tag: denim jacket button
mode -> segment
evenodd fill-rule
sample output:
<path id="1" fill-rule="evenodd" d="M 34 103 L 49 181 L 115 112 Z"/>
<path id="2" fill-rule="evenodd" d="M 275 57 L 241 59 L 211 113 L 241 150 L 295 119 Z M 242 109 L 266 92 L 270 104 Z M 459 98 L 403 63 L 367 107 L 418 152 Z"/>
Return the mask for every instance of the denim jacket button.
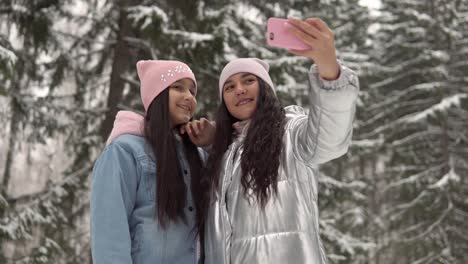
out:
<path id="1" fill-rule="evenodd" d="M 188 172 L 185 168 L 184 170 L 184 174 L 187 174 Z"/>
<path id="2" fill-rule="evenodd" d="M 191 206 L 188 207 L 189 211 L 193 211 L 193 207 Z"/>

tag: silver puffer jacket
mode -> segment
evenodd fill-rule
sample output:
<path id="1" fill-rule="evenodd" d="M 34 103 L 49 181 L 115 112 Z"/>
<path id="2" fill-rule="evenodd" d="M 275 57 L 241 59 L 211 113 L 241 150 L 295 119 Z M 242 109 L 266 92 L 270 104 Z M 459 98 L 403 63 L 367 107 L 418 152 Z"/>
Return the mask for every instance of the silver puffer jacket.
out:
<path id="1" fill-rule="evenodd" d="M 205 233 L 205 263 L 210 264 L 238 263 L 253 264 L 257 263 L 268 264 L 323 264 L 327 262 L 319 234 L 317 198 L 317 182 L 318 172 L 317 165 L 339 157 L 347 152 L 351 139 L 356 100 L 359 88 L 357 76 L 348 68 L 342 66 L 339 79 L 332 81 L 325 81 L 320 78 L 314 66 L 309 73 L 310 89 L 310 110 L 307 116 L 301 107 L 293 106 L 285 108 L 287 121 L 283 141 L 284 146 L 279 169 L 278 195 L 271 198 L 263 210 L 254 199 L 248 200 L 242 191 L 240 158 L 242 153 L 242 145 L 245 134 L 237 137 L 224 155 L 222 168 L 217 194 L 210 208 Z"/>

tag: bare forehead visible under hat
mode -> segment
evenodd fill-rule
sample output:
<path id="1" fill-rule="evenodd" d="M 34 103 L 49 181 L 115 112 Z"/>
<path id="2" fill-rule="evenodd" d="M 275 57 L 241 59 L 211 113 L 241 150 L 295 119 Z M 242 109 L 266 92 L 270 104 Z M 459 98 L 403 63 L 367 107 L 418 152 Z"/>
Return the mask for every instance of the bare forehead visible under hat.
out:
<path id="1" fill-rule="evenodd" d="M 236 73 L 232 75 L 225 81 L 224 86 L 235 81 L 233 79 L 236 75 L 240 75 L 240 78 L 244 78 L 246 77 L 253 76 L 257 78 L 258 78 L 258 76 L 252 73 L 248 72 L 239 72 L 241 73 Z"/>
<path id="2" fill-rule="evenodd" d="M 169 85 L 169 87 L 177 85 L 188 86 L 188 88 L 192 91 L 197 92 L 197 86 L 193 80 L 189 78 L 182 78 L 184 79 L 180 79 Z"/>

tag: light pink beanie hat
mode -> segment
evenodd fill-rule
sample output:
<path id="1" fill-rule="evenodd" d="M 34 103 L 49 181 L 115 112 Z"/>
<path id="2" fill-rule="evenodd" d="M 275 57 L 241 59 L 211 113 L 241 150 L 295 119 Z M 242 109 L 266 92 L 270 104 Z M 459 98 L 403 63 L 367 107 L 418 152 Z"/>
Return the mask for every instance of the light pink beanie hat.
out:
<path id="1" fill-rule="evenodd" d="M 239 58 L 231 61 L 224 67 L 221 73 L 219 81 L 219 94 L 221 99 L 222 96 L 223 87 L 227 79 L 233 75 L 239 73 L 250 73 L 255 75 L 260 78 L 268 84 L 273 90 L 275 92 L 273 83 L 270 76 L 268 72 L 269 71 L 269 67 L 268 63 L 260 59 L 256 58 Z"/>
<path id="2" fill-rule="evenodd" d="M 177 61 L 155 60 L 142 60 L 137 62 L 136 66 L 138 75 L 141 83 L 141 98 L 146 112 L 153 100 L 163 91 L 173 83 L 184 78 L 188 78 L 192 80 L 197 87 L 196 78 L 190 68 L 184 63 Z"/>

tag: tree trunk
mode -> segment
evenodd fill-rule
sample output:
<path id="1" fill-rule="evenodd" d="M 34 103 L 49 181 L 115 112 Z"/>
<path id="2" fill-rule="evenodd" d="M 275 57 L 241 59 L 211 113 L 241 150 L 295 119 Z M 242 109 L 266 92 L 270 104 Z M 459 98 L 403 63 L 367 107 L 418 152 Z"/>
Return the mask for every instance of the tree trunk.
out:
<path id="1" fill-rule="evenodd" d="M 121 102 L 122 99 L 125 82 L 121 77 L 129 67 L 132 60 L 129 50 L 129 46 L 125 40 L 125 38 L 129 36 L 131 32 L 131 23 L 128 21 L 126 8 L 128 7 L 130 1 L 126 0 L 121 0 L 120 4 L 119 31 L 118 32 L 117 43 L 114 50 L 114 59 L 113 59 L 111 76 L 109 90 L 109 94 L 107 100 L 107 111 L 101 129 L 101 136 L 105 141 L 112 129 L 115 116 L 118 111 L 117 105 Z"/>
<path id="2" fill-rule="evenodd" d="M 8 200 L 7 191 L 11 177 L 11 170 L 14 160 L 14 156 L 17 139 L 20 120 L 19 115 L 20 107 L 18 103 L 16 98 L 13 97 L 11 103 L 11 109 L 12 115 L 10 125 L 9 138 L 7 148 L 6 160 L 3 175 L 2 183 L 0 187 L 0 193 L 4 198 Z"/>

